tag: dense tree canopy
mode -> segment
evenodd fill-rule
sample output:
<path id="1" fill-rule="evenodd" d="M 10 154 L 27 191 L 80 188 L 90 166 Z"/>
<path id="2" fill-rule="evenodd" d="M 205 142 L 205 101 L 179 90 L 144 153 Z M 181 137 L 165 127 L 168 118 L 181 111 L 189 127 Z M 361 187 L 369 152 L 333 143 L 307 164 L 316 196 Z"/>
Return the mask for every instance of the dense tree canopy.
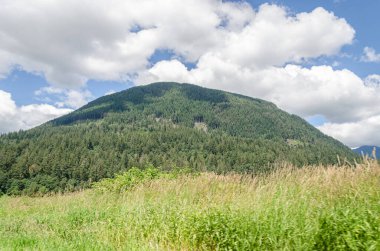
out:
<path id="1" fill-rule="evenodd" d="M 157 83 L 146 86 L 135 87 L 125 91 L 102 97 L 72 113 L 30 130 L 0 136 L 0 193 L 15 194 L 54 191 L 68 191 L 88 186 L 91 182 L 106 177 L 111 177 L 116 173 L 135 167 L 143 167 L 149 164 L 166 169 L 177 167 L 188 167 L 198 170 L 210 170 L 218 172 L 258 172 L 269 169 L 279 162 L 288 161 L 300 166 L 307 164 L 320 164 L 336 163 L 337 155 L 351 159 L 356 156 L 341 143 L 323 134 L 300 118 L 280 110 L 274 104 L 261 100 L 187 84 L 165 83 Z"/>

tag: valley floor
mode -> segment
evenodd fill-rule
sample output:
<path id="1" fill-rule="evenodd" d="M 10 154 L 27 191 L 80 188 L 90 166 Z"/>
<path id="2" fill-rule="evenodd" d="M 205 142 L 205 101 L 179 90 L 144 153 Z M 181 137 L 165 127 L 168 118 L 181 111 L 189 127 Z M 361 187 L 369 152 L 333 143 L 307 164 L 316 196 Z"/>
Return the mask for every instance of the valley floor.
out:
<path id="1" fill-rule="evenodd" d="M 139 184 L 129 191 L 119 193 L 113 192 L 101 192 L 95 189 L 70 194 L 40 197 L 8 197 L 4 196 L 0 198 L 0 250 L 140 250 L 380 250 L 380 167 L 373 162 L 356 168 L 342 167 L 306 167 L 302 169 L 284 168 L 271 174 L 253 177 L 241 175 L 218 175 L 211 173 L 202 173 L 197 176 L 181 176 L 175 179 L 162 178 Z"/>

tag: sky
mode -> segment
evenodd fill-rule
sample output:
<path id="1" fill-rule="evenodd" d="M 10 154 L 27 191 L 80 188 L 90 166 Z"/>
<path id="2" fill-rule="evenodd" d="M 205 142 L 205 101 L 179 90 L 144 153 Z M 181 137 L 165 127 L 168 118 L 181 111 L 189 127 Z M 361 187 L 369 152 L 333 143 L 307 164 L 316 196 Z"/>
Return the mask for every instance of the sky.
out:
<path id="1" fill-rule="evenodd" d="M 239 1 L 195 0 L 79 0 L 0 0 L 0 133 L 29 129 L 54 118 L 68 113 L 99 97 L 135 86 L 160 81 L 185 82 L 246 95 L 271 101 L 287 112 L 299 115 L 326 134 L 336 138 L 351 147 L 366 145 L 380 145 L 380 35 L 378 28 L 380 21 L 380 1 L 374 0 L 287 0 L 265 1 L 259 0 Z"/>

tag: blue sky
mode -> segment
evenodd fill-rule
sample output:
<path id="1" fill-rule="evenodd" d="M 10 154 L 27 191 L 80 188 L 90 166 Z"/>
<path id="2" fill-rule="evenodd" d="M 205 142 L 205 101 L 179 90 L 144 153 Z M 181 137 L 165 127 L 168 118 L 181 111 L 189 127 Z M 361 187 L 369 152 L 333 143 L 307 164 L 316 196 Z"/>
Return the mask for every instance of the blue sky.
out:
<path id="1" fill-rule="evenodd" d="M 376 128 L 380 123 L 380 110 L 376 108 L 380 93 L 380 34 L 378 30 L 380 5 L 379 1 L 336 0 L 290 1 L 195 1 L 191 6 L 185 1 L 152 1 L 151 5 L 140 6 L 132 1 L 116 1 L 114 6 L 103 7 L 105 2 L 101 0 L 79 5 L 74 2 L 56 1 L 50 5 L 30 5 L 27 0 L 5 1 L 0 8 L 0 108 L 0 125 L 0 132 L 25 129 L 75 109 L 89 101 L 109 93 L 120 91 L 135 85 L 158 81 L 171 81 L 188 82 L 270 100 L 286 111 L 299 115 L 324 132 L 342 141 L 352 147 L 364 144 L 380 144 L 380 134 Z M 30 109 L 41 112 L 41 120 L 31 120 L 24 111 Z M 356 135 L 358 128 L 367 128 L 364 133 Z"/>
<path id="2" fill-rule="evenodd" d="M 304 12 L 309 12 L 316 8 L 321 6 L 327 10 L 334 12 L 336 16 L 345 18 L 350 25 L 356 30 L 356 36 L 353 44 L 342 48 L 342 52 L 354 57 L 352 58 L 343 58 L 338 56 L 330 59 L 323 58 L 332 64 L 335 59 L 341 63 L 337 68 L 348 68 L 363 78 L 375 72 L 379 73 L 379 65 L 375 63 L 365 63 L 360 61 L 363 52 L 363 48 L 369 46 L 380 52 L 380 34 L 378 31 L 378 26 L 380 23 L 380 17 L 379 13 L 380 9 L 380 1 L 372 0 L 363 1 L 357 0 L 308 0 L 304 1 L 294 0 L 292 1 L 269 1 L 271 3 L 273 3 L 285 6 L 295 13 Z M 268 1 L 248 1 L 253 5 L 259 5 L 268 2 Z"/>
<path id="3" fill-rule="evenodd" d="M 363 48 L 367 46 L 374 48 L 376 51 L 380 51 L 380 35 L 377 24 L 380 24 L 380 1 L 366 1 L 363 5 L 363 1 L 355 0 L 324 0 L 302 1 L 297 0 L 289 1 L 251 1 L 249 3 L 255 8 L 264 3 L 271 3 L 284 6 L 294 13 L 305 12 L 309 12 L 316 8 L 321 6 L 330 11 L 334 12 L 337 16 L 345 18 L 350 25 L 356 30 L 356 37 L 353 44 L 348 46 L 343 47 L 342 52 L 352 57 L 348 58 L 338 56 L 325 58 L 323 57 L 315 60 L 314 64 L 323 63 L 333 64 L 336 61 L 340 63 L 336 68 L 347 68 L 353 71 L 358 75 L 363 78 L 371 74 L 380 73 L 379 63 L 360 62 L 360 58 L 363 52 Z M 0 79 L 0 88 L 11 93 L 14 99 L 18 105 L 26 105 L 32 103 L 44 103 L 33 93 L 37 90 L 49 84 L 42 75 L 38 75 L 16 68 L 8 74 L 6 78 Z M 120 91 L 133 86 L 130 82 L 116 81 L 104 81 L 90 80 L 86 85 L 93 95 L 93 99 L 101 96 L 110 91 Z M 149 61 L 153 64 L 164 59 L 169 59 L 173 57 L 173 53 L 166 50 L 157 50 L 151 57 Z M 312 118 L 310 122 L 316 121 L 319 125 L 319 119 Z M 186 66 L 191 67 L 191 63 Z"/>

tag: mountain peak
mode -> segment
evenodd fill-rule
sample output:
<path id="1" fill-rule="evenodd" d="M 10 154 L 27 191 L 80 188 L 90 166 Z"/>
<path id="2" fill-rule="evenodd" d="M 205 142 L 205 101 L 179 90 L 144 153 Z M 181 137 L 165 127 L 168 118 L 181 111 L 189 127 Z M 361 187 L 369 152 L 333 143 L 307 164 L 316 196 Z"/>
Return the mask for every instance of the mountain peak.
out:
<path id="1" fill-rule="evenodd" d="M 325 135 L 301 118 L 278 109 L 273 103 L 245 96 L 188 84 L 159 82 L 148 85 L 135 87 L 97 99 L 69 114 L 56 119 L 36 128 L 23 132 L 0 136 L 0 156 L 6 156 L 0 159 L 0 173 L 8 182 L 0 189 L 7 193 L 13 189 L 24 189 L 36 183 L 50 190 L 72 187 L 83 187 L 91 182 L 106 177 L 111 177 L 116 173 L 134 167 L 143 167 L 151 164 L 167 169 L 175 167 L 189 167 L 196 170 L 209 170 L 219 172 L 261 172 L 269 169 L 281 162 L 290 162 L 298 166 L 309 164 L 331 164 L 337 162 L 337 155 L 351 159 L 356 156 L 351 150 L 336 140 Z"/>
<path id="2" fill-rule="evenodd" d="M 231 97 L 249 101 L 268 106 L 276 107 L 274 104 L 263 100 L 226 92 L 219 90 L 207 88 L 187 83 L 165 82 L 158 82 L 150 84 L 133 87 L 123 91 L 101 97 L 91 102 L 72 113 L 56 119 L 52 121 L 52 124 L 57 125 L 61 125 L 70 124 L 78 121 L 92 119 L 102 119 L 107 113 L 114 112 L 122 112 L 128 110 L 128 105 L 131 106 L 148 105 L 158 100 L 167 93 L 172 93 L 167 95 L 168 96 L 176 95 L 185 99 L 191 102 L 204 102 L 215 105 L 228 106 Z"/>

